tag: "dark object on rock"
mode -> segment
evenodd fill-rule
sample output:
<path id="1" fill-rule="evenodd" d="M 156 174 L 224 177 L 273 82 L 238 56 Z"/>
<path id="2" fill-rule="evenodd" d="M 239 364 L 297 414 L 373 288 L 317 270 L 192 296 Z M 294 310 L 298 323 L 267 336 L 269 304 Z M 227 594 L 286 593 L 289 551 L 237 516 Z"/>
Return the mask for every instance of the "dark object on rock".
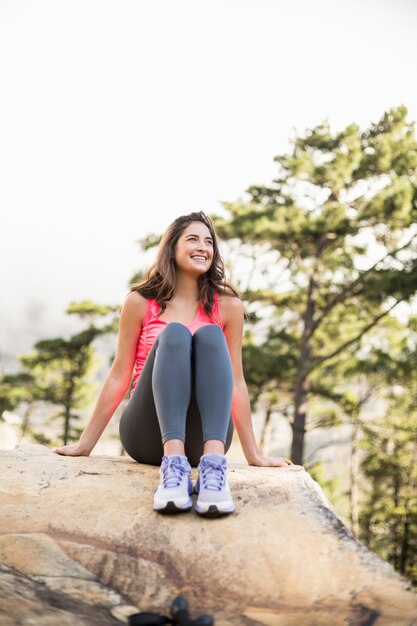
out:
<path id="1" fill-rule="evenodd" d="M 171 624 L 175 623 L 169 618 L 155 613 L 142 612 L 136 613 L 129 616 L 129 626 L 158 626 L 166 624 Z"/>
<path id="2" fill-rule="evenodd" d="M 177 596 L 172 603 L 170 610 L 171 618 L 154 613 L 142 612 L 133 614 L 129 618 L 129 622 L 130 626 L 157 626 L 167 624 L 175 624 L 179 626 L 214 626 L 214 620 L 212 616 L 205 614 L 201 615 L 195 619 L 191 618 L 188 611 L 188 602 L 184 596 Z"/>

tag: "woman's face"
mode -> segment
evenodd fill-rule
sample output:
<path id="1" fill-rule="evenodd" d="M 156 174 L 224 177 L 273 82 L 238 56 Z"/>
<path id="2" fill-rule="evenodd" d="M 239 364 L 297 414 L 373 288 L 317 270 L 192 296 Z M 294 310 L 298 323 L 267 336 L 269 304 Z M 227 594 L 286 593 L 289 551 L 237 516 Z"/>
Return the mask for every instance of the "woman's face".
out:
<path id="1" fill-rule="evenodd" d="M 176 244 L 175 253 L 175 262 L 178 269 L 197 275 L 201 275 L 208 271 L 212 263 L 214 251 L 213 246 L 213 240 L 209 230 L 205 224 L 201 222 L 191 222 L 185 229 L 180 236 Z"/>

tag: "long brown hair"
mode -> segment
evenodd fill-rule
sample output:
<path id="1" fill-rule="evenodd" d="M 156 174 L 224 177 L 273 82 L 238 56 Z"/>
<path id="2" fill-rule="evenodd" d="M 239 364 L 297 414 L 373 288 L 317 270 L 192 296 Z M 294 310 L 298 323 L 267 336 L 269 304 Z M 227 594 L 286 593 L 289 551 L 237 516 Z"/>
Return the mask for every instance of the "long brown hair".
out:
<path id="1" fill-rule="evenodd" d="M 161 309 L 160 314 L 166 309 L 166 303 L 173 297 L 176 281 L 175 249 L 178 239 L 189 224 L 193 222 L 202 222 L 209 229 L 213 242 L 213 259 L 209 270 L 198 278 L 198 285 L 202 304 L 206 313 L 211 316 L 214 300 L 214 293 L 240 297 L 238 293 L 232 286 L 225 282 L 225 275 L 224 264 L 219 252 L 218 239 L 212 221 L 204 212 L 200 211 L 181 216 L 172 222 L 166 230 L 160 242 L 156 260 L 146 274 L 144 280 L 130 285 L 130 291 L 136 291 L 146 298 L 152 298 L 156 300 Z"/>

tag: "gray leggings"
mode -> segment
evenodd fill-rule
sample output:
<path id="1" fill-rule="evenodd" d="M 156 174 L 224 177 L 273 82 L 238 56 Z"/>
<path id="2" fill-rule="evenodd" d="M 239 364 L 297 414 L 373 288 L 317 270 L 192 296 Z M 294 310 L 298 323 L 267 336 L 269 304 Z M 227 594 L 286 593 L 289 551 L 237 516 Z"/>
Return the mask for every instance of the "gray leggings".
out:
<path id="1" fill-rule="evenodd" d="M 159 335 L 146 360 L 134 392 L 120 419 L 119 430 L 122 444 L 128 454 L 138 462 L 159 466 L 163 455 L 163 443 L 172 439 L 180 439 L 185 442 L 185 453 L 192 467 L 198 465 L 205 441 L 213 439 L 224 441 L 226 451 L 230 446 L 233 434 L 233 423 L 231 417 L 231 405 L 233 386 L 232 370 L 227 344 L 221 328 L 216 325 L 203 326 L 192 335 L 187 327 L 179 323 L 170 323 Z"/>

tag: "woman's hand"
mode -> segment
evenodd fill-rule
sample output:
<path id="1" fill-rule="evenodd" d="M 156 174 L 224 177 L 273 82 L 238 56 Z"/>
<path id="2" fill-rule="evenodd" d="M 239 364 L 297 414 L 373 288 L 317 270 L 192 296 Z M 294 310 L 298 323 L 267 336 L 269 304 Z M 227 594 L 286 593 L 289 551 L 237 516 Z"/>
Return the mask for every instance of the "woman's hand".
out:
<path id="1" fill-rule="evenodd" d="M 285 467 L 293 464 L 291 460 L 286 458 L 280 457 L 270 457 L 259 454 L 249 461 L 249 465 L 265 467 Z"/>
<path id="2" fill-rule="evenodd" d="M 61 447 L 53 448 L 52 451 L 58 454 L 68 456 L 89 456 L 92 451 L 88 449 L 80 442 L 75 443 L 67 445 Z"/>

